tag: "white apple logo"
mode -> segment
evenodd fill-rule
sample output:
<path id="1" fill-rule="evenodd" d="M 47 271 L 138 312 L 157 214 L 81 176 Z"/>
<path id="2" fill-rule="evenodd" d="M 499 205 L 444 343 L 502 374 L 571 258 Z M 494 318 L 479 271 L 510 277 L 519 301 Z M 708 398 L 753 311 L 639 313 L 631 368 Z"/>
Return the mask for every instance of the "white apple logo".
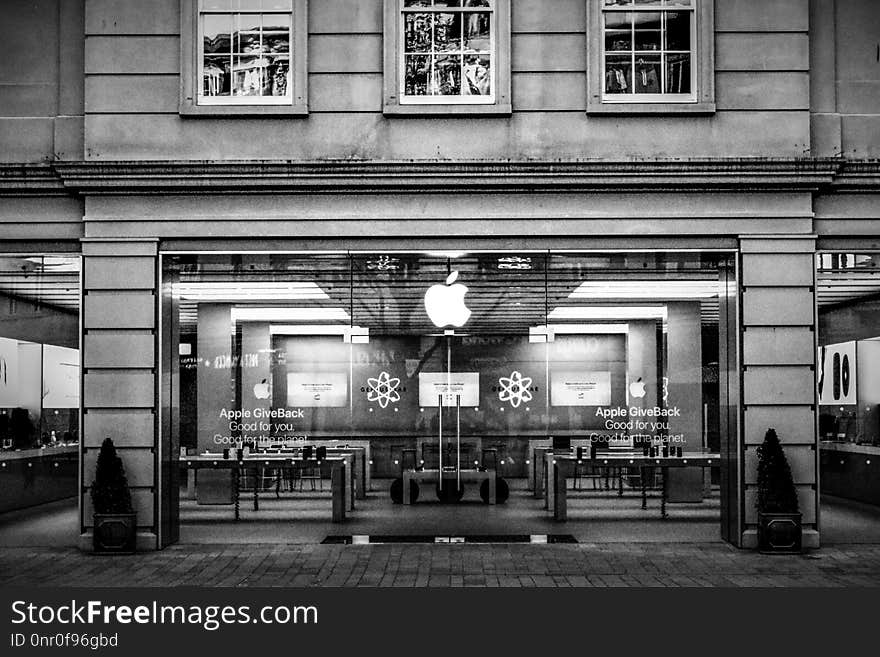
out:
<path id="1" fill-rule="evenodd" d="M 445 284 L 437 284 L 430 287 L 425 295 L 424 301 L 426 312 L 433 323 L 440 329 L 450 325 L 459 328 L 463 326 L 469 319 L 471 312 L 465 305 L 464 298 L 469 289 L 464 284 L 454 283 L 458 276 L 458 271 L 454 271 L 447 278 Z"/>
<path id="2" fill-rule="evenodd" d="M 268 399 L 270 395 L 270 388 L 267 379 L 263 379 L 261 383 L 255 384 L 253 388 L 253 392 L 256 399 Z"/>
<path id="3" fill-rule="evenodd" d="M 646 393 L 645 383 L 642 382 L 642 378 L 640 376 L 637 381 L 630 384 L 629 388 L 630 394 L 633 398 L 641 398 L 645 397 Z"/>

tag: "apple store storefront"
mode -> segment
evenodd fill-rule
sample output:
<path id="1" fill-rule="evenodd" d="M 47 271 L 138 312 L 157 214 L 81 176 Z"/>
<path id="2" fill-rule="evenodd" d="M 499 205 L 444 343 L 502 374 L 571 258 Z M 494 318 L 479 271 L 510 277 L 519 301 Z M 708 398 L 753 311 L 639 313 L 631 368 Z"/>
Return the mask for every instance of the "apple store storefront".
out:
<path id="1" fill-rule="evenodd" d="M 173 488 L 168 520 L 184 540 L 223 536 L 275 540 L 359 540 L 519 536 L 531 540 L 583 540 L 605 531 L 623 539 L 670 536 L 718 539 L 727 488 L 737 489 L 723 470 L 728 436 L 737 434 L 738 391 L 736 385 L 737 286 L 736 253 L 721 251 L 656 252 L 466 252 L 166 254 L 161 255 L 160 395 L 159 422 L 167 452 L 178 455 L 163 472 Z"/>

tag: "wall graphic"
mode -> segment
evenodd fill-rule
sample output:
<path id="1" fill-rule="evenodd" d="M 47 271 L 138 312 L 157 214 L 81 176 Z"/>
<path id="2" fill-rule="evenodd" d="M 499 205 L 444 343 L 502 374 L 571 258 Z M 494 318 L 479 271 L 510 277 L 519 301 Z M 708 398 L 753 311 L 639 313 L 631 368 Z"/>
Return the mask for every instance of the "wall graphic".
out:
<path id="1" fill-rule="evenodd" d="M 818 358 L 819 366 L 818 370 L 819 374 L 818 384 L 820 405 L 844 405 L 857 403 L 856 387 L 856 341 L 851 341 L 820 347 Z"/>
<path id="2" fill-rule="evenodd" d="M 320 372 L 288 372 L 287 377 L 287 406 L 292 407 L 339 407 L 346 406 L 348 401 L 348 376 L 344 373 Z"/>
<path id="3" fill-rule="evenodd" d="M 532 401 L 533 396 L 529 388 L 532 384 L 532 377 L 524 377 L 519 371 L 513 371 L 509 377 L 503 377 L 499 378 L 499 399 L 503 402 L 508 401 L 513 408 L 517 408 L 522 404 Z"/>
<path id="4" fill-rule="evenodd" d="M 419 373 L 419 404 L 423 407 L 435 407 L 439 405 L 439 396 L 444 395 L 443 404 L 451 407 L 456 405 L 456 396 L 460 396 L 460 406 L 478 407 L 480 398 L 479 389 L 479 373 L 441 373 Z"/>
<path id="5" fill-rule="evenodd" d="M 606 406 L 611 404 L 611 373 L 607 371 L 554 370 L 551 374 L 551 406 Z"/>
<path id="6" fill-rule="evenodd" d="M 388 372 L 384 371 L 376 377 L 371 377 L 367 379 L 367 399 L 372 402 L 377 402 L 380 407 L 384 409 L 390 405 L 397 403 L 401 398 L 398 388 L 400 387 L 400 378 L 390 376 Z"/>
<path id="7" fill-rule="evenodd" d="M 18 374 L 18 341 L 0 337 L 0 407 L 14 407 L 19 405 Z"/>
<path id="8" fill-rule="evenodd" d="M 70 409 L 79 407 L 79 350 L 49 345 L 43 345 L 43 407 L 50 409 Z"/>

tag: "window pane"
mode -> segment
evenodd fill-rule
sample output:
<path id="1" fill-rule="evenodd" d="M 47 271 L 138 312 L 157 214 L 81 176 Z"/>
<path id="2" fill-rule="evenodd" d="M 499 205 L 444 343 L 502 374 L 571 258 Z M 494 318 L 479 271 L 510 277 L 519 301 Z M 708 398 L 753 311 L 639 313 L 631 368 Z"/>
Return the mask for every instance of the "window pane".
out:
<path id="1" fill-rule="evenodd" d="M 269 95 L 269 77 L 268 73 L 269 61 L 266 57 L 255 57 L 244 55 L 238 55 L 234 57 L 233 78 L 233 96 L 254 96 Z"/>
<path id="2" fill-rule="evenodd" d="M 431 14 L 423 13 L 411 13 L 405 15 L 405 48 L 407 52 L 431 52 L 431 29 L 432 19 Z"/>
<path id="3" fill-rule="evenodd" d="M 268 57 L 269 65 L 267 70 L 268 74 L 268 92 L 264 95 L 277 96 L 284 96 L 288 95 L 289 81 L 289 58 L 286 54 L 282 56 Z"/>
<path id="4" fill-rule="evenodd" d="M 632 0 L 605 0 L 605 6 L 617 6 L 630 5 L 632 4 Z"/>
<path id="5" fill-rule="evenodd" d="M 635 13 L 635 50 L 661 50 L 660 13 Z"/>
<path id="6" fill-rule="evenodd" d="M 656 94 L 661 93 L 661 74 L 660 55 L 655 56 L 640 56 L 636 58 L 635 75 L 635 93 Z"/>
<path id="7" fill-rule="evenodd" d="M 230 10 L 237 7 L 237 0 L 203 0 L 203 9 L 208 10 Z"/>
<path id="8" fill-rule="evenodd" d="M 271 15 L 264 15 L 263 40 L 263 53 L 290 53 L 290 31 L 289 24 L 285 24 L 285 17 L 279 17 Z"/>
<path id="9" fill-rule="evenodd" d="M 635 5 L 639 6 L 661 6 L 661 0 L 635 0 Z"/>
<path id="10" fill-rule="evenodd" d="M 466 95 L 491 95 L 491 65 L 489 57 L 485 56 L 472 56 L 465 57 L 464 72 L 465 81 L 463 92 Z"/>
<path id="11" fill-rule="evenodd" d="M 606 51 L 630 51 L 632 48 L 632 33 L 628 30 L 607 30 L 605 34 L 605 47 Z"/>
<path id="12" fill-rule="evenodd" d="M 465 15 L 465 44 L 464 49 L 468 51 L 476 51 L 487 52 L 491 51 L 491 15 L 486 12 L 476 12 Z"/>
<path id="13" fill-rule="evenodd" d="M 203 18 L 203 45 L 204 53 L 230 53 L 230 37 L 232 30 L 232 15 L 220 14 L 214 15 L 205 15 Z"/>
<path id="14" fill-rule="evenodd" d="M 233 41 L 233 48 L 235 53 L 254 53 L 260 51 L 260 41 L 261 19 L 260 15 L 237 15 L 238 30 Z"/>
<path id="15" fill-rule="evenodd" d="M 202 92 L 204 96 L 209 96 L 213 97 L 230 95 L 230 57 L 228 56 L 205 56 L 203 66 L 203 87 Z"/>
<path id="16" fill-rule="evenodd" d="M 468 7 L 489 7 L 490 5 L 489 0 L 464 0 L 463 6 Z"/>
<path id="17" fill-rule="evenodd" d="M 666 93 L 681 93 L 683 94 L 691 92 L 691 79 L 690 54 L 671 54 L 666 56 L 666 64 L 667 86 Z"/>
<path id="18" fill-rule="evenodd" d="M 461 13 L 438 13 L 434 15 L 434 50 L 438 52 L 461 51 Z"/>
<path id="19" fill-rule="evenodd" d="M 631 60 L 629 56 L 609 55 L 606 58 L 605 85 L 605 92 L 611 94 L 631 93 L 632 87 L 631 64 Z"/>
<path id="20" fill-rule="evenodd" d="M 661 28 L 661 14 L 658 12 L 635 12 L 629 15 L 633 16 L 636 30 L 646 30 L 659 31 Z"/>
<path id="21" fill-rule="evenodd" d="M 690 12 L 667 12 L 666 47 L 667 50 L 677 50 L 690 51 Z"/>
<path id="22" fill-rule="evenodd" d="M 666 6 L 685 7 L 692 7 L 692 0 L 666 0 Z"/>
<path id="23" fill-rule="evenodd" d="M 457 55 L 452 56 L 443 56 L 435 58 L 434 71 L 434 76 L 432 93 L 435 95 L 461 95 L 461 56 Z"/>
<path id="24" fill-rule="evenodd" d="M 434 0 L 434 6 L 441 7 L 460 7 L 462 3 L 461 4 L 461 0 Z"/>
<path id="25" fill-rule="evenodd" d="M 404 5 L 406 7 L 416 6 L 417 7 L 428 7 L 432 5 L 431 0 L 405 0 Z"/>
<path id="26" fill-rule="evenodd" d="M 257 10 L 261 9 L 261 0 L 235 0 L 236 8 L 243 10 Z"/>
<path id="27" fill-rule="evenodd" d="M 262 9 L 267 10 L 292 10 L 292 4 L 291 0 L 263 0 Z"/>
<path id="28" fill-rule="evenodd" d="M 605 15 L 605 23 L 606 29 L 611 29 L 630 30 L 632 24 L 633 14 L 629 12 L 610 12 Z"/>
<path id="29" fill-rule="evenodd" d="M 405 94 L 415 96 L 424 96 L 428 95 L 428 85 L 430 70 L 430 56 L 419 55 L 417 56 L 406 56 L 405 61 Z"/>

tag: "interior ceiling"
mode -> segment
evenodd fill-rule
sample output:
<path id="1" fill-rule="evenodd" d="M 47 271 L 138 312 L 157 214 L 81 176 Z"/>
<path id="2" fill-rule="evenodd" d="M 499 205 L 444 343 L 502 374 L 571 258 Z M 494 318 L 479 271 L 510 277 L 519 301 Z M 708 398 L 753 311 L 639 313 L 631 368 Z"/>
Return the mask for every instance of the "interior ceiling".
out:
<path id="1" fill-rule="evenodd" d="M 0 295 L 10 298 L 22 300 L 71 312 L 78 312 L 80 304 L 80 258 L 76 256 L 24 256 L 20 257 L 0 256 Z"/>
<path id="2" fill-rule="evenodd" d="M 642 253 L 635 261 L 628 255 L 563 257 L 558 260 L 544 256 L 500 254 L 447 257 L 397 254 L 391 255 L 306 257 L 288 256 L 213 256 L 182 265 L 179 281 L 224 284 L 243 282 L 316 283 L 322 294 L 289 302 L 267 297 L 265 305 L 301 307 L 343 308 L 352 318 L 352 323 L 378 330 L 403 328 L 414 331 L 435 331 L 423 309 L 424 292 L 433 284 L 443 283 L 449 271 L 459 270 L 459 282 L 468 286 L 467 304 L 473 313 L 467 328 L 474 330 L 522 330 L 545 323 L 546 314 L 555 308 L 609 303 L 609 299 L 569 298 L 585 281 L 615 285 L 644 282 L 656 292 L 668 281 L 718 281 L 718 263 L 687 260 L 669 261 L 667 253 L 654 260 Z M 74 256 L 0 256 L 0 294 L 72 312 L 79 312 L 80 259 Z M 817 255 L 817 299 L 821 310 L 863 299 L 880 298 L 880 255 L 835 253 Z M 699 298 L 703 322 L 717 322 L 719 308 L 717 296 Z M 183 298 L 180 309 L 183 328 L 195 326 L 197 301 Z M 633 285 L 628 285 L 625 304 L 662 304 L 654 293 L 641 298 L 633 295 Z M 257 293 L 250 303 L 262 303 Z"/>
<path id="3" fill-rule="evenodd" d="M 303 308 L 342 308 L 350 317 L 351 324 L 378 332 L 437 333 L 424 309 L 424 294 L 433 285 L 443 285 L 450 272 L 458 271 L 458 282 L 468 287 L 466 302 L 472 314 L 465 328 L 469 332 L 527 332 L 529 328 L 546 324 L 548 313 L 558 308 L 618 304 L 658 306 L 675 299 L 699 301 L 704 323 L 715 323 L 718 318 L 719 264 L 716 258 L 702 262 L 694 253 L 679 261 L 671 263 L 668 254 L 642 254 L 636 259 L 623 254 L 599 257 L 592 255 L 556 259 L 542 255 L 480 254 L 453 257 L 396 254 L 347 257 L 343 256 L 320 258 L 268 256 L 238 260 L 230 257 L 181 263 L 177 290 L 196 283 L 221 288 L 237 282 L 251 287 L 256 282 L 314 282 L 328 298 L 295 299 L 285 303 L 276 298 L 261 304 L 251 294 L 242 295 L 241 304 Z M 199 295 L 181 294 L 180 307 L 181 328 L 185 331 L 195 329 Z M 710 288 L 712 296 L 693 297 L 693 285 Z M 585 292 L 581 286 L 587 280 L 597 287 Z M 622 284 L 625 300 L 613 296 Z M 687 287 L 683 290 L 670 289 L 674 283 Z"/>
<path id="4" fill-rule="evenodd" d="M 817 255 L 817 298 L 820 309 L 828 310 L 836 305 L 847 304 L 859 299 L 880 298 L 880 254 L 860 254 L 831 253 Z"/>

